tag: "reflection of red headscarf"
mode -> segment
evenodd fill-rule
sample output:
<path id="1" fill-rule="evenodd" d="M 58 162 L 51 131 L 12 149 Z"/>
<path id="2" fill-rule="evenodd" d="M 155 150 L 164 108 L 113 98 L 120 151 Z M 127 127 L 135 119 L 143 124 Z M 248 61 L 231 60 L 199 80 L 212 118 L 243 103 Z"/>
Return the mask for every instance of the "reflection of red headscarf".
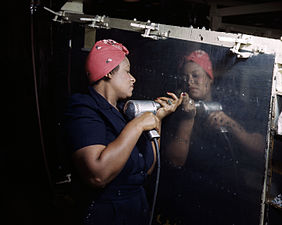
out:
<path id="1" fill-rule="evenodd" d="M 193 51 L 190 55 L 186 56 L 184 56 L 184 60 L 188 61 L 192 61 L 196 63 L 197 64 L 202 67 L 211 79 L 214 79 L 212 68 L 212 64 L 210 60 L 209 56 L 205 51 L 201 50 L 195 50 L 197 51 Z"/>
<path id="2" fill-rule="evenodd" d="M 85 67 L 90 83 L 92 83 L 102 78 L 110 72 L 117 66 L 118 66 L 129 52 L 126 47 L 121 44 L 116 42 L 116 41 L 108 39 L 109 40 L 101 40 L 95 43 L 95 44 L 91 50 L 86 60 L 86 64 Z"/>

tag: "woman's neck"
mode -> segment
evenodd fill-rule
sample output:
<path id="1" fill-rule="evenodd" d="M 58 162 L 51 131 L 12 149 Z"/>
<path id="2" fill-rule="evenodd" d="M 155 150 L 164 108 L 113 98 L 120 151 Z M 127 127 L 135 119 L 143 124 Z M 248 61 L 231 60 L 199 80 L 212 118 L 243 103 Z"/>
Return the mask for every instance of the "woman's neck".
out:
<path id="1" fill-rule="evenodd" d="M 117 109 L 117 100 L 118 100 L 117 98 L 111 89 L 105 85 L 99 83 L 99 84 L 93 86 L 93 87 L 95 90 L 97 92 L 105 98 L 111 105 Z"/>

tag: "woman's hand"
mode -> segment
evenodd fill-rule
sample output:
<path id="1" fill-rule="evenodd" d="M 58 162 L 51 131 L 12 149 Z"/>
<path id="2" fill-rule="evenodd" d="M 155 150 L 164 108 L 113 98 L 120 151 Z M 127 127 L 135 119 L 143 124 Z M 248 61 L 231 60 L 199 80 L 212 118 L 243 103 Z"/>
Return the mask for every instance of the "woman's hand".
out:
<path id="1" fill-rule="evenodd" d="M 141 131 L 145 131 L 150 130 L 157 128 L 160 122 L 159 118 L 151 112 L 147 112 L 143 113 L 139 116 L 135 118 L 130 122 L 136 124 L 135 126 L 141 129 Z"/>
<path id="2" fill-rule="evenodd" d="M 240 143 L 245 147 L 247 151 L 253 155 L 255 157 L 257 157 L 257 153 L 260 152 L 260 153 L 264 151 L 265 145 L 265 141 L 263 137 L 260 133 L 252 132 L 248 132 L 237 122 L 231 118 L 222 111 L 217 111 L 210 113 L 210 114 L 208 118 L 207 122 L 207 124 L 215 129 L 217 129 L 223 131 L 227 131 L 231 133 L 233 137 L 237 139 L 238 143 Z"/>
<path id="3" fill-rule="evenodd" d="M 181 110 L 187 114 L 187 117 L 191 118 L 191 119 L 195 117 L 196 113 L 196 109 L 194 100 L 192 98 L 191 99 L 187 93 L 182 93 L 183 97 L 182 106 Z"/>
<path id="4" fill-rule="evenodd" d="M 183 94 L 181 94 L 179 98 L 173 93 L 169 92 L 166 93 L 170 96 L 172 97 L 160 97 L 155 100 L 156 102 L 160 103 L 162 107 L 159 109 L 158 110 L 156 116 L 161 120 L 168 115 L 175 111 L 177 108 L 182 102 L 183 98 Z"/>
<path id="5" fill-rule="evenodd" d="M 222 111 L 217 111 L 210 113 L 210 115 L 208 116 L 208 120 L 207 120 L 209 125 L 215 129 L 221 130 L 222 129 L 226 129 L 230 130 L 231 126 L 232 127 L 238 126 L 239 127 L 237 123 L 228 116 Z"/>

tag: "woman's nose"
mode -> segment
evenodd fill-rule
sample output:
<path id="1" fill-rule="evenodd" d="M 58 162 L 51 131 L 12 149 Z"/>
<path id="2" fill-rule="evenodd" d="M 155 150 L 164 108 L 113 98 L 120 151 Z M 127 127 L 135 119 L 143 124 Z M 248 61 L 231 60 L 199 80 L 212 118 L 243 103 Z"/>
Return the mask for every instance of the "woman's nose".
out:
<path id="1" fill-rule="evenodd" d="M 130 73 L 131 79 L 131 80 L 134 84 L 136 81 L 135 77 L 131 74 Z"/>
<path id="2" fill-rule="evenodd" d="M 189 77 L 188 81 L 188 85 L 190 85 L 194 84 L 194 79 L 191 77 Z"/>

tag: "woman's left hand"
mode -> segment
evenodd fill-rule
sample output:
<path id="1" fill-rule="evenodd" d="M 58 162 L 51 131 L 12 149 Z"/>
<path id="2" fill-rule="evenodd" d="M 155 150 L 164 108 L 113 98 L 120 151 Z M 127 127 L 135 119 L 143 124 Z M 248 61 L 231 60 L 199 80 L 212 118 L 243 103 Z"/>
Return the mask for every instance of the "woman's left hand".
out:
<path id="1" fill-rule="evenodd" d="M 235 126 L 236 123 L 228 116 L 222 111 L 217 111 L 210 113 L 210 114 L 208 118 L 208 122 L 209 126 L 210 126 L 216 129 L 220 129 L 219 130 L 224 128 L 229 130 L 231 126 Z"/>
<path id="2" fill-rule="evenodd" d="M 159 109 L 158 110 L 156 116 L 161 120 L 168 115 L 175 111 L 180 104 L 182 103 L 183 97 L 182 93 L 181 92 L 179 99 L 174 93 L 168 92 L 166 93 L 171 97 L 159 97 L 154 101 L 160 103 L 162 107 Z"/>

